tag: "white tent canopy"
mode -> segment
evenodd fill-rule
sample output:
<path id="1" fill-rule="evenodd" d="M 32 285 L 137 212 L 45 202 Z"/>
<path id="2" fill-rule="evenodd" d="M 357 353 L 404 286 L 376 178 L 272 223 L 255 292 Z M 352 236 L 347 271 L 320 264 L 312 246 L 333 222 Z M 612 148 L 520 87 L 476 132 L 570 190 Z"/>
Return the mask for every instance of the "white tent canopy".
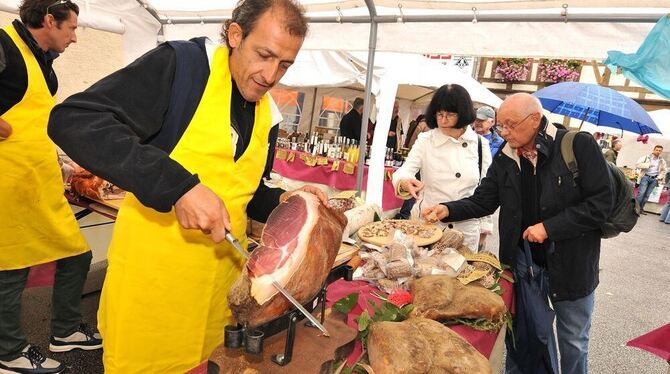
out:
<path id="1" fill-rule="evenodd" d="M 371 165 L 382 165 L 385 153 L 386 134 L 388 132 L 395 98 L 399 100 L 401 121 L 406 132 L 410 119 L 410 107 L 424 107 L 430 99 L 434 90 L 445 84 L 458 84 L 463 86 L 469 93 L 474 101 L 496 107 L 503 101 L 477 81 L 456 67 L 443 65 L 422 55 L 390 52 L 378 52 L 375 57 L 375 63 L 371 91 L 376 98 L 377 112 L 372 114 L 377 120 L 371 154 Z M 365 71 L 367 67 L 367 54 L 359 52 L 302 50 L 298 55 L 295 63 L 280 83 L 284 87 L 345 87 L 349 89 L 348 97 L 361 95 L 352 94 L 351 90 L 362 90 L 365 86 Z M 383 191 L 383 168 L 370 167 L 367 191 Z M 315 124 L 314 109 L 319 106 L 316 97 L 310 96 L 302 112 L 313 114 L 301 117 Z M 368 199 L 381 204 L 382 195 L 372 192 L 367 195 Z M 316 91 L 307 94 L 317 96 Z"/>
<path id="2" fill-rule="evenodd" d="M 374 19 L 379 23 L 376 50 L 384 51 L 491 56 L 565 57 L 604 59 L 607 50 L 615 49 L 630 52 L 636 50 L 657 19 L 670 12 L 668 0 L 639 1 L 635 2 L 620 0 L 505 1 L 385 0 L 369 0 L 378 16 Z M 81 23 L 94 28 L 125 34 L 127 62 L 138 57 L 162 38 L 159 33 L 179 36 L 182 29 L 203 23 L 215 30 L 222 19 L 230 16 L 236 0 L 74 0 L 82 8 Z M 364 0 L 302 0 L 312 21 L 310 33 L 304 45 L 304 49 L 333 49 L 367 51 L 370 28 L 368 11 Z M 0 10 L 15 12 L 20 0 L 0 0 Z M 477 23 L 470 22 L 476 17 Z"/>
<path id="3" fill-rule="evenodd" d="M 635 51 L 658 19 L 670 12 L 670 3 L 666 0 L 645 0 L 634 2 L 626 0 L 538 0 L 520 1 L 510 0 L 458 1 L 436 0 L 302 0 L 310 18 L 310 32 L 304 44 L 303 49 L 332 49 L 360 51 L 369 51 L 369 56 L 374 56 L 374 51 L 454 54 L 484 56 L 510 56 L 603 59 L 608 50 Z M 80 5 L 82 25 L 124 34 L 125 61 L 130 62 L 164 39 L 166 34 L 180 36 L 186 28 L 205 27 L 210 23 L 217 24 L 230 15 L 237 0 L 73 0 Z M 391 72 L 386 79 L 380 80 L 378 105 L 383 108 L 392 104 L 401 76 Z M 15 11 L 20 0 L 0 0 L 0 11 Z M 371 163 L 376 166 L 382 155 L 373 149 Z M 370 100 L 366 100 L 364 122 L 368 117 Z M 373 72 L 368 68 L 367 80 L 371 81 Z M 366 95 L 369 99 L 371 85 L 366 85 Z M 386 123 L 390 118 L 377 118 L 379 123 Z M 371 169 L 370 180 L 378 176 Z M 375 202 L 382 200 L 379 196 L 371 199 Z"/>

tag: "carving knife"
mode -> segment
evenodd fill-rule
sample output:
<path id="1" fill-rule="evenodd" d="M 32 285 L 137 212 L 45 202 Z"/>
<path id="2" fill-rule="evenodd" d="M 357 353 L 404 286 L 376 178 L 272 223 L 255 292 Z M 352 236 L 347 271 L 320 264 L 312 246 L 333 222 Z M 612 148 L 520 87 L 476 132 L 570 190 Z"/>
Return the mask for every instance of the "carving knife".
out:
<path id="1" fill-rule="evenodd" d="M 305 309 L 303 305 L 299 302 L 283 287 L 270 275 L 269 275 L 273 285 L 285 298 L 289 300 L 294 307 L 295 307 L 327 337 L 330 336 L 328 332 L 324 326 L 310 313 Z M 236 238 L 229 232 L 226 235 L 226 240 L 233 245 L 233 246 L 244 258 L 248 260 L 250 256 L 248 252 L 244 249 Z"/>

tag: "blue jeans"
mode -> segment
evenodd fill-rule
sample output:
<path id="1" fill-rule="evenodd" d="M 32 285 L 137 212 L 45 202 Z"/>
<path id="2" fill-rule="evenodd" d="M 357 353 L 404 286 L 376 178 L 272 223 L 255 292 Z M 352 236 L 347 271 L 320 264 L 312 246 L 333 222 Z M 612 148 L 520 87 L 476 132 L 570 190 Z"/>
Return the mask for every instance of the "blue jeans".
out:
<path id="1" fill-rule="evenodd" d="M 579 299 L 571 301 L 562 301 L 554 302 L 553 305 L 556 315 L 556 331 L 558 339 L 558 349 L 560 357 L 561 374 L 586 374 L 588 369 L 588 354 L 589 336 L 591 325 L 591 317 L 594 305 L 594 297 L 595 291 L 589 295 Z M 514 374 L 521 373 L 516 364 L 508 355 L 506 361 L 506 374 Z M 519 269 L 527 269 L 525 256 L 519 255 L 517 258 L 517 266 L 523 266 Z"/>
<path id="2" fill-rule="evenodd" d="M 658 182 L 657 177 L 654 177 L 646 175 L 641 178 L 638 193 L 637 200 L 640 206 L 640 210 L 643 210 L 644 206 L 646 203 L 650 195 L 656 186 Z"/>
<path id="3" fill-rule="evenodd" d="M 670 200 L 669 198 L 667 202 L 664 206 L 661 211 L 660 216 L 660 221 L 666 223 L 666 224 L 670 224 Z"/>

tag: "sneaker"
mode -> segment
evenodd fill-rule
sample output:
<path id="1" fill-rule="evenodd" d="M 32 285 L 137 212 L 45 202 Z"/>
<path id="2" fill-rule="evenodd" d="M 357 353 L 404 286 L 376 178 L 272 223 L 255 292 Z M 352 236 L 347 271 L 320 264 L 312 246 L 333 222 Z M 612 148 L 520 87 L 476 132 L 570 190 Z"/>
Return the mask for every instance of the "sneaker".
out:
<path id="1" fill-rule="evenodd" d="M 58 337 L 52 336 L 50 340 L 49 350 L 52 352 L 67 352 L 74 349 L 89 350 L 96 350 L 102 348 L 102 339 L 99 333 L 94 333 L 87 325 L 82 323 L 74 333 L 66 337 Z"/>
<path id="2" fill-rule="evenodd" d="M 0 361 L 0 373 L 41 374 L 61 373 L 65 368 L 65 366 L 59 362 L 44 356 L 36 346 L 29 345 L 21 352 L 21 356 L 11 361 Z"/>

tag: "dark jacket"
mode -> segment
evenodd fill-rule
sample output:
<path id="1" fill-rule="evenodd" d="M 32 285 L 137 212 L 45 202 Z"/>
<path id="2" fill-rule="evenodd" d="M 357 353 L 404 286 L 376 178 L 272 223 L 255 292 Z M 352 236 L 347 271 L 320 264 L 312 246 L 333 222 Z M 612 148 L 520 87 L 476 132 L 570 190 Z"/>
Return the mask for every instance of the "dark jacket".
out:
<path id="1" fill-rule="evenodd" d="M 549 239 L 555 242 L 555 252 L 547 254 L 547 268 L 549 272 L 552 299 L 556 301 L 577 299 L 588 295 L 594 291 L 599 281 L 598 275 L 601 234 L 599 226 L 606 221 L 613 204 L 612 182 L 602 153 L 594 139 L 589 133 L 579 133 L 574 140 L 574 150 L 580 171 L 578 185 L 573 185 L 573 179 L 560 154 L 560 141 L 566 131 L 547 124 L 543 119 L 544 128 L 536 137 L 538 152 L 544 154 L 536 169 L 540 184 L 539 198 L 540 220 L 544 223 Z M 506 142 L 500 152 L 495 156 L 486 176 L 471 197 L 445 204 L 449 209 L 449 220 L 457 221 L 490 215 L 500 206 L 499 226 L 500 238 L 500 259 L 505 264 L 513 266 L 516 262 L 516 258 L 521 252 L 518 246 L 522 234 L 526 227 L 522 227 L 521 198 L 519 157 Z"/>
<path id="2" fill-rule="evenodd" d="M 83 92 L 71 96 L 52 110 L 48 127 L 49 136 L 76 162 L 93 173 L 135 194 L 144 205 L 161 212 L 168 212 L 180 197 L 200 182 L 199 177 L 168 156 L 185 130 L 197 108 L 209 74 L 208 59 L 202 46 L 200 59 L 177 59 L 177 53 L 172 44 L 163 43 L 124 68 L 104 78 Z M 247 146 L 253 129 L 255 105 L 246 103 L 233 82 L 231 105 L 231 124 L 238 134 L 236 161 Z M 261 181 L 247 208 L 248 216 L 255 220 L 265 222 L 270 213 L 279 204 L 279 197 L 284 191 L 278 188 L 269 188 Z M 167 148 L 156 146 L 151 142 L 174 116 L 171 103 L 173 90 L 194 92 L 181 104 L 180 130 Z M 273 162 L 278 126 L 273 126 L 268 138 L 269 151 L 265 165 L 264 177 L 269 177 Z M 177 68 L 189 65 L 191 72 L 205 74 L 181 74 L 181 79 L 177 80 Z M 190 87 L 185 89 L 185 79 Z"/>
<path id="3" fill-rule="evenodd" d="M 15 105 L 21 101 L 25 95 L 28 83 L 28 77 L 25 62 L 18 48 L 4 30 L 0 29 L 0 115 L 4 114 Z M 12 25 L 21 38 L 27 45 L 35 57 L 39 65 L 51 94 L 55 95 L 58 88 L 58 81 L 55 73 L 52 67 L 54 59 L 58 57 L 58 53 L 51 51 L 45 52 L 41 49 L 32 35 L 25 26 L 25 25 L 18 20 L 14 20 Z"/>
<path id="4" fill-rule="evenodd" d="M 340 129 L 340 135 L 358 142 L 360 140 L 362 117 L 360 113 L 354 109 L 352 109 L 342 117 L 339 127 Z"/>
<path id="5" fill-rule="evenodd" d="M 612 149 L 608 149 L 604 154 L 605 160 L 611 162 L 616 165 L 617 158 L 619 153 Z"/>

